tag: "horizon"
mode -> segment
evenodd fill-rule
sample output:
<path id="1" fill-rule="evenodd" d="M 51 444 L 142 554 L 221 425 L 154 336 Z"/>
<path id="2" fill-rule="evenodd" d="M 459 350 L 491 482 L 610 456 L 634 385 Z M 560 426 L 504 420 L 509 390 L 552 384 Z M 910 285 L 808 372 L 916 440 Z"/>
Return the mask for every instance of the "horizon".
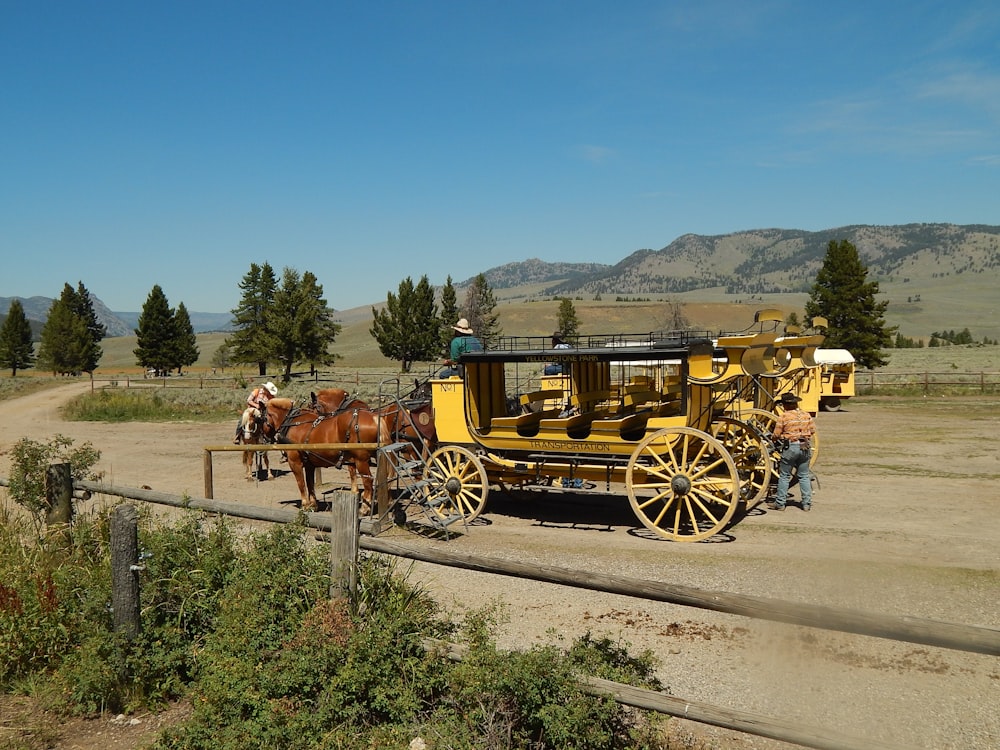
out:
<path id="1" fill-rule="evenodd" d="M 1000 7 L 982 0 L 920 4 L 850 2 L 833 7 L 781 2 L 758 7 L 730 0 L 559 4 L 514 2 L 496 6 L 452 2 L 347 4 L 311 2 L 281 8 L 258 3 L 150 6 L 113 0 L 96 6 L 19 5 L 8 9 L 0 33 L 5 106 L 0 143 L 0 249 L 5 260 L 0 297 L 58 297 L 64 284 L 81 282 L 112 311 L 139 312 L 155 283 L 171 303 L 202 313 L 226 314 L 240 302 L 239 284 L 253 262 L 315 273 L 330 307 L 344 311 L 381 302 L 406 278 L 456 284 L 489 267 L 537 258 L 550 263 L 615 263 L 641 249 L 659 250 L 686 233 L 711 236 L 764 227 L 820 231 L 849 225 L 1000 224 L 995 203 L 1000 190 Z"/>

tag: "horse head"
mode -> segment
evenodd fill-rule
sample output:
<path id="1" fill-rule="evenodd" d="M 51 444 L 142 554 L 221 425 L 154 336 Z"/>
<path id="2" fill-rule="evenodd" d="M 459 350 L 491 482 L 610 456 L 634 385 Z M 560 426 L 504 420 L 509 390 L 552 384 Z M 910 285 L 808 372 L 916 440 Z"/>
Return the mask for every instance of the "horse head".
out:
<path id="1" fill-rule="evenodd" d="M 270 442 L 276 442 L 278 435 L 293 409 L 293 403 L 291 399 L 283 397 L 276 397 L 269 400 L 261 409 L 261 435 Z"/>

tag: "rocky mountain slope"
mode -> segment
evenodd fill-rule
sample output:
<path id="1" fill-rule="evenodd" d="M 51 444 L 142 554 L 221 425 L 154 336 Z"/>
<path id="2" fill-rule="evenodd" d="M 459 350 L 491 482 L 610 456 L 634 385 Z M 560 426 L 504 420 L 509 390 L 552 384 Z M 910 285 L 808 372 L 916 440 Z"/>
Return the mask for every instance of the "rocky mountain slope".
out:
<path id="1" fill-rule="evenodd" d="M 964 275 L 1000 278 L 1000 226 L 936 224 L 910 224 L 893 226 L 849 226 L 816 232 L 780 229 L 760 229 L 715 236 L 686 234 L 660 250 L 645 249 L 634 252 L 613 266 L 589 264 L 546 264 L 535 259 L 519 263 L 510 263 L 483 272 L 493 289 L 543 285 L 536 293 L 540 296 L 579 294 L 676 294 L 711 288 L 742 296 L 808 292 L 824 259 L 829 241 L 850 240 L 856 247 L 869 272 L 869 278 L 884 283 L 913 283 L 917 285 Z"/>

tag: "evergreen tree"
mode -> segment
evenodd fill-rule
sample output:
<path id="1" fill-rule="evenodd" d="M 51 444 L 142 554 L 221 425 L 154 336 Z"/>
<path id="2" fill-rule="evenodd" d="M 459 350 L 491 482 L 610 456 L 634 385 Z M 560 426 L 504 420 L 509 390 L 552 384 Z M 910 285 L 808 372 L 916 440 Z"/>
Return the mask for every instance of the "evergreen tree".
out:
<path id="1" fill-rule="evenodd" d="M 817 317 L 825 318 L 827 322 L 825 345 L 831 348 L 843 348 L 852 352 L 860 368 L 871 369 L 885 365 L 889 361 L 882 356 L 882 349 L 890 346 L 896 327 L 886 327 L 884 316 L 889 301 L 876 302 L 875 297 L 879 290 L 878 282 L 867 282 L 867 269 L 861 261 L 854 245 L 846 240 L 829 242 L 826 255 L 805 307 L 805 313 L 810 322 Z"/>
<path id="2" fill-rule="evenodd" d="M 133 351 L 140 366 L 153 369 L 160 373 L 166 373 L 173 367 L 175 358 L 174 349 L 176 337 L 176 329 L 174 313 L 170 308 L 167 298 L 159 285 L 154 285 L 145 302 L 138 319 L 138 328 L 134 329 L 137 337 L 137 346 Z"/>
<path id="3" fill-rule="evenodd" d="M 107 334 L 107 327 L 99 322 L 93 304 L 92 296 L 84 285 L 82 281 L 78 281 L 77 290 L 73 292 L 67 283 L 62 294 L 67 295 L 67 302 L 74 314 L 83 320 L 89 336 L 91 344 L 84 347 L 86 361 L 82 363 L 81 370 L 85 372 L 93 372 L 97 367 L 103 352 L 100 342 Z"/>
<path id="4" fill-rule="evenodd" d="M 578 333 L 579 323 L 575 307 L 569 298 L 561 298 L 557 318 L 556 329 L 562 333 L 564 340 L 569 341 L 571 337 L 575 337 Z"/>
<path id="5" fill-rule="evenodd" d="M 317 365 L 331 365 L 337 357 L 329 352 L 329 348 L 341 331 L 341 326 L 333 320 L 333 311 L 328 305 L 323 296 L 323 287 L 319 284 L 316 275 L 306 270 L 302 275 L 299 290 L 301 305 L 299 312 L 300 323 L 297 330 L 300 351 L 299 361 L 308 362 L 313 368 Z"/>
<path id="6" fill-rule="evenodd" d="M 467 292 L 464 306 L 465 316 L 469 321 L 474 332 L 486 349 L 493 348 L 502 334 L 502 328 L 495 312 L 496 304 L 492 289 L 489 285 L 484 274 L 480 273 L 474 279 Z"/>
<path id="7" fill-rule="evenodd" d="M 12 299 L 5 321 L 0 328 L 0 368 L 11 368 L 11 377 L 16 377 L 17 369 L 28 369 L 34 366 L 35 359 L 31 327 L 24 313 L 23 306 L 19 299 Z"/>
<path id="8" fill-rule="evenodd" d="M 312 365 L 331 363 L 333 359 L 328 350 L 342 328 L 332 320 L 332 313 L 322 296 L 323 291 L 314 274 L 307 272 L 301 275 L 294 268 L 284 268 L 282 283 L 275 293 L 273 304 L 268 311 L 265 319 L 268 335 L 276 344 L 271 358 L 277 360 L 283 367 L 283 377 L 286 382 L 290 379 L 293 365 L 298 362 L 308 362 Z"/>
<path id="9" fill-rule="evenodd" d="M 440 293 L 440 350 L 447 351 L 453 332 L 452 326 L 456 323 L 460 316 L 458 311 L 457 294 L 450 275 L 449 274 Z"/>
<path id="10" fill-rule="evenodd" d="M 83 319 L 74 314 L 71 304 L 74 293 L 72 288 L 67 284 L 61 297 L 53 302 L 49 310 L 45 324 L 41 332 L 36 366 L 56 374 L 76 375 L 86 370 L 82 368 L 92 360 L 93 343 Z"/>
<path id="11" fill-rule="evenodd" d="M 250 269 L 239 284 L 242 294 L 238 307 L 232 310 L 234 317 L 234 332 L 225 341 L 231 349 L 233 363 L 257 364 L 260 376 L 266 375 L 268 361 L 274 361 L 279 342 L 269 328 L 268 319 L 268 312 L 273 304 L 277 286 L 277 280 L 273 268 L 266 262 L 261 265 L 251 264 Z"/>
<path id="12" fill-rule="evenodd" d="M 400 361 L 402 372 L 409 372 L 414 361 L 432 361 L 439 356 L 441 348 L 441 322 L 434 299 L 434 292 L 425 274 L 415 287 L 410 276 L 400 282 L 397 294 L 389 292 L 383 310 L 372 309 L 373 321 L 370 332 L 377 342 L 381 353 L 388 358 Z"/>
<path id="13" fill-rule="evenodd" d="M 197 339 L 189 315 L 183 302 L 180 302 L 174 312 L 174 323 L 175 331 L 172 346 L 172 365 L 177 368 L 178 374 L 182 372 L 183 366 L 192 366 L 199 358 L 199 349 L 197 345 Z"/>

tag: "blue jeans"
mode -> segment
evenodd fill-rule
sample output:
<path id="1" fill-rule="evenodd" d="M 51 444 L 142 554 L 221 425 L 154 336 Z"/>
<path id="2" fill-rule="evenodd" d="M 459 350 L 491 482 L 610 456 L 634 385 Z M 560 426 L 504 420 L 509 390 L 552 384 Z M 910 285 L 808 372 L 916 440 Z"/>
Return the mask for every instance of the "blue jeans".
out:
<path id="1" fill-rule="evenodd" d="M 811 474 L 809 463 L 811 456 L 811 449 L 807 446 L 803 446 L 796 442 L 791 444 L 782 452 L 779 467 L 779 477 L 775 505 L 783 508 L 786 504 L 788 491 L 793 469 L 797 472 L 801 496 L 801 508 L 810 508 L 812 499 Z"/>

